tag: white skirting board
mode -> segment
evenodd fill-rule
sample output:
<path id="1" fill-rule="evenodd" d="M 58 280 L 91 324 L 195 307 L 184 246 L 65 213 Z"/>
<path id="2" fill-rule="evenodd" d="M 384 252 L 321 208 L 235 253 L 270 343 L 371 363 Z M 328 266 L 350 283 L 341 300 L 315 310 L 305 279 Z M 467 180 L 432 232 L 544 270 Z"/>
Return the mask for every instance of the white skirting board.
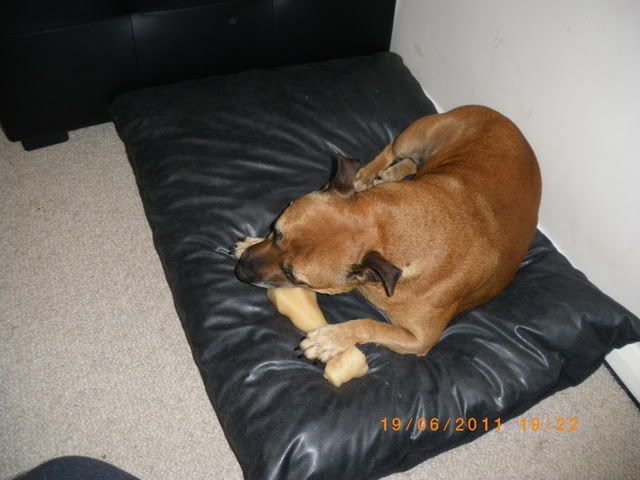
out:
<path id="1" fill-rule="evenodd" d="M 626 347 L 612 351 L 606 358 L 607 363 L 614 371 L 620 380 L 635 398 L 637 402 L 640 402 L 640 343 L 636 343 L 625 346 Z M 438 113 L 445 112 L 442 108 L 427 91 L 423 87 L 423 92 L 433 103 Z M 553 242 L 551 237 L 540 224 L 538 228 Z M 561 253 L 570 260 L 570 258 L 554 241 L 554 244 Z"/>
<path id="2" fill-rule="evenodd" d="M 442 108 L 426 90 L 422 87 L 423 92 L 432 103 L 434 106 L 438 114 L 439 113 L 443 113 L 444 111 Z"/>
<path id="3" fill-rule="evenodd" d="M 607 362 L 627 389 L 635 398 L 638 403 L 640 403 L 640 343 L 634 343 L 613 351 L 605 358 Z"/>
<path id="4" fill-rule="evenodd" d="M 640 342 L 636 343 L 630 344 L 620 349 L 613 350 L 605 359 L 609 365 L 636 401 L 640 403 Z M 539 229 L 553 242 L 555 247 L 566 257 L 571 261 L 570 256 L 557 245 L 541 225 L 537 225 Z"/>

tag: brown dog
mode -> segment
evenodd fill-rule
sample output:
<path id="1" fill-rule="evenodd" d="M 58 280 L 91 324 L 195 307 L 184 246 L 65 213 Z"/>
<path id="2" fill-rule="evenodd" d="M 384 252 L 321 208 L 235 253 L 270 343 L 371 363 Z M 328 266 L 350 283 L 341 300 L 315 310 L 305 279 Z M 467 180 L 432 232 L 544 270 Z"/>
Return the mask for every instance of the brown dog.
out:
<path id="1" fill-rule="evenodd" d="M 353 345 L 372 342 L 397 352 L 424 355 L 435 345 L 448 323 L 456 314 L 488 301 L 504 289 L 516 272 L 535 233 L 541 193 L 540 171 L 535 155 L 523 135 L 511 121 L 491 109 L 467 105 L 442 114 L 424 117 L 412 124 L 367 165 L 358 171 L 357 161 L 340 157 L 336 177 L 321 191 L 310 193 L 291 203 L 275 222 L 272 232 L 264 239 L 250 238 L 238 244 L 236 274 L 243 281 L 267 288 L 301 286 L 320 293 L 337 294 L 357 289 L 371 302 L 386 313 L 392 325 L 366 318 L 323 327 L 309 333 L 300 345 L 306 357 L 325 362 Z M 399 181 L 414 173 L 413 180 Z"/>

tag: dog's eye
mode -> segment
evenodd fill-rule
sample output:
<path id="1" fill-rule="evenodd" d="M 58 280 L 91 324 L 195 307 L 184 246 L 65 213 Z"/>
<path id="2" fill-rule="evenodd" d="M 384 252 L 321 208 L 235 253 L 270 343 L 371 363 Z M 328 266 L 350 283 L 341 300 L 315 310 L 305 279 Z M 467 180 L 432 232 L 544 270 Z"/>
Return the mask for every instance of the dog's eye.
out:
<path id="1" fill-rule="evenodd" d="M 273 238 L 274 242 L 278 242 L 282 240 L 283 236 L 279 229 L 274 229 L 273 232 Z"/>

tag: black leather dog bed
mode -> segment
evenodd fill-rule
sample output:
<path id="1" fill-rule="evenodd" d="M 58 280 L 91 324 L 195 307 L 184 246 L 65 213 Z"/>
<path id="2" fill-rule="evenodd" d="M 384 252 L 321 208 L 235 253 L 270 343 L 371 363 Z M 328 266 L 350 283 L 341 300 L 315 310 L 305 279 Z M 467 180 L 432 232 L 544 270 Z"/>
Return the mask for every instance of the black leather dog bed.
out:
<path id="1" fill-rule="evenodd" d="M 436 347 L 424 358 L 400 355 L 372 345 L 363 346 L 370 366 L 369 374 L 335 389 L 322 376 L 323 367 L 298 358 L 294 349 L 303 335 L 273 309 L 262 289 L 240 283 L 234 275 L 235 262 L 227 250 L 240 237 L 266 234 L 273 219 L 291 200 L 324 185 L 330 177 L 331 155 L 338 152 L 367 161 L 415 119 L 434 112 L 434 108 L 397 55 L 385 53 L 372 56 L 235 74 L 132 92 L 119 97 L 112 105 L 112 115 L 126 147 L 175 304 L 213 406 L 247 479 L 370 479 L 405 470 L 441 452 L 477 438 L 500 419 L 503 423 L 556 391 L 581 382 L 597 368 L 611 349 L 640 339 L 640 320 L 588 282 L 539 232 L 513 282 L 495 300 L 455 318 Z M 384 318 L 357 294 L 319 299 L 330 322 L 362 317 Z M 393 429 L 394 416 L 402 422 L 398 432 Z"/>

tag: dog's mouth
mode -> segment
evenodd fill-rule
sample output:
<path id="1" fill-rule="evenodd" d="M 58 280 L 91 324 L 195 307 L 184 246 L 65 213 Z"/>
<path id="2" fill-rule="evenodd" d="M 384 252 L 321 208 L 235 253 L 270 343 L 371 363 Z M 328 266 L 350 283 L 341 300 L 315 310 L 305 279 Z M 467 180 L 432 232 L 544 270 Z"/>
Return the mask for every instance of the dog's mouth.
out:
<path id="1" fill-rule="evenodd" d="M 260 281 L 262 282 L 247 282 L 254 286 L 266 289 L 284 288 L 288 288 L 287 287 L 282 285 L 269 282 L 264 282 Z"/>
<path id="2" fill-rule="evenodd" d="M 320 294 L 331 295 L 335 295 L 347 293 L 351 289 L 343 288 L 328 288 L 320 289 L 308 288 L 313 291 Z"/>
<path id="3" fill-rule="evenodd" d="M 290 282 L 285 279 L 282 281 L 276 281 L 266 280 L 262 278 L 249 268 L 242 262 L 238 262 L 235 269 L 236 276 L 241 281 L 257 287 L 268 289 L 283 288 L 304 288 L 315 292 L 319 294 L 332 295 L 342 294 L 347 292 L 350 290 L 343 288 L 313 288 L 308 285 L 300 283 L 294 283 Z"/>
<path id="4" fill-rule="evenodd" d="M 259 266 L 256 266 L 255 262 L 251 262 L 243 261 L 242 258 L 237 262 L 235 269 L 236 276 L 240 281 L 259 287 L 268 289 L 273 288 L 289 288 L 295 286 L 286 282 L 286 279 L 266 279 L 260 271 Z"/>

